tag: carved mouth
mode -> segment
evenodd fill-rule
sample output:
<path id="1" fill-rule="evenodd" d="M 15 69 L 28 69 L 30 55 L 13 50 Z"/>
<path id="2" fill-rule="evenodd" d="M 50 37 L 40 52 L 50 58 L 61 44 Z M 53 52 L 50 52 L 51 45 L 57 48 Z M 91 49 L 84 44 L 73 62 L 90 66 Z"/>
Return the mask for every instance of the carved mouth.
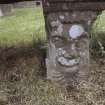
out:
<path id="1" fill-rule="evenodd" d="M 62 65 L 62 66 L 71 67 L 72 67 L 79 64 L 80 60 L 79 58 L 69 59 L 71 58 L 67 58 L 60 56 L 62 57 L 58 57 L 57 59 L 58 63 Z"/>

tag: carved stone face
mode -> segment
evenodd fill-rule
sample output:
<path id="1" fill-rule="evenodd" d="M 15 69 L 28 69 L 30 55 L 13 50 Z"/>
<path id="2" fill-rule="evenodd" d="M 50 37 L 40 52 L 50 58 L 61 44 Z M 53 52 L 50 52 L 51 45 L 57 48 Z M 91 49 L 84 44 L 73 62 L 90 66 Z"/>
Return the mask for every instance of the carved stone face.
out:
<path id="1" fill-rule="evenodd" d="M 96 15 L 91 13 L 93 12 L 74 12 L 72 13 L 66 12 L 64 13 L 53 13 L 48 15 L 46 20 L 49 39 L 49 43 L 47 65 L 47 74 L 49 79 L 60 81 L 66 81 L 67 85 L 69 83 L 71 83 L 71 81 L 79 80 L 79 78 L 86 77 L 87 73 L 88 73 L 89 55 L 89 47 L 88 32 L 88 28 L 91 24 L 91 22 L 94 18 L 95 16 Z M 79 17 L 77 16 L 80 15 Z"/>
<path id="2" fill-rule="evenodd" d="M 57 71 L 65 73 L 67 72 L 71 73 L 69 72 L 77 72 L 79 70 L 80 66 L 84 65 L 84 64 L 88 63 L 86 58 L 89 58 L 85 56 L 88 56 L 88 46 L 87 33 L 86 33 L 84 28 L 81 26 L 83 25 L 75 24 L 71 26 L 70 27 L 68 31 L 67 30 L 68 35 L 67 36 L 63 35 L 55 35 L 51 36 L 51 45 L 54 47 L 52 47 L 55 52 L 54 56 L 53 56 L 55 59 L 54 63 L 56 63 L 53 65 L 56 65 L 55 68 Z"/>

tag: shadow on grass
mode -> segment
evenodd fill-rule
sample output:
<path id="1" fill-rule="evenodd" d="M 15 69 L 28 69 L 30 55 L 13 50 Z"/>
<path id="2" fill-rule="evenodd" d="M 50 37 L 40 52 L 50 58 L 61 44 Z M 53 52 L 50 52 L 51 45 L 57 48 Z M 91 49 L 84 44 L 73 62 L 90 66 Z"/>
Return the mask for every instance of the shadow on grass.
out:
<path id="1" fill-rule="evenodd" d="M 35 73 L 36 71 L 37 76 L 45 77 L 46 75 L 45 56 L 46 58 L 46 48 L 42 47 L 44 46 L 44 43 L 40 41 L 37 41 L 32 44 L 28 45 L 22 45 L 22 44 L 19 46 L 6 47 L 0 46 L 0 73 L 1 71 L 0 76 L 0 80 L 7 80 L 5 79 L 9 80 L 6 78 L 13 78 L 8 76 L 12 74 L 14 73 L 12 72 L 21 71 L 21 73 L 23 69 L 27 70 L 28 69 L 34 69 Z"/>
<path id="2" fill-rule="evenodd" d="M 46 77 L 45 56 L 46 58 L 46 48 L 43 47 L 44 43 L 38 41 L 33 44 L 28 46 L 27 46 L 13 47 L 0 47 L 0 53 L 1 57 L 0 62 L 0 105 L 64 105 L 65 102 L 64 95 L 61 90 L 50 81 L 47 80 Z"/>

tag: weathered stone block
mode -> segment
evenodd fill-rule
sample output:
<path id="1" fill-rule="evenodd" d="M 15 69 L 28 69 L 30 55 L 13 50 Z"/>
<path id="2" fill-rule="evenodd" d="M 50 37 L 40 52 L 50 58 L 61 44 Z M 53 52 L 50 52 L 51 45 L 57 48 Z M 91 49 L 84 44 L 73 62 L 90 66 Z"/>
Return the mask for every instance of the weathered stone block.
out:
<path id="1" fill-rule="evenodd" d="M 13 5 L 11 4 L 0 4 L 0 16 L 4 16 L 10 14 L 13 10 Z"/>
<path id="2" fill-rule="evenodd" d="M 105 8 L 105 4 L 102 0 L 102 2 L 98 2 L 98 0 L 92 0 L 94 1 L 86 0 L 44 0 L 43 3 L 45 19 L 46 29 L 48 37 L 48 55 L 46 60 L 47 70 L 47 78 L 55 81 L 61 84 L 63 85 L 61 86 L 66 86 L 70 85 L 77 84 L 82 80 L 87 78 L 88 77 L 89 69 L 89 39 L 90 29 L 93 22 L 96 18 L 97 16 L 96 11 L 98 10 L 102 10 Z"/>

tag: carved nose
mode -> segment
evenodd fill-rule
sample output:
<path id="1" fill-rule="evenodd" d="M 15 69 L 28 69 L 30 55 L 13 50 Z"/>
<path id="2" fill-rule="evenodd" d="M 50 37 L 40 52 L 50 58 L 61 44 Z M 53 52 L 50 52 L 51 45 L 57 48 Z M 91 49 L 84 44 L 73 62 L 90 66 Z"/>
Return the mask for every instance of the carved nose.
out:
<path id="1" fill-rule="evenodd" d="M 70 55 L 73 56 L 77 56 L 78 54 L 78 53 L 76 49 L 76 44 L 72 44 L 70 51 Z"/>
<path id="2" fill-rule="evenodd" d="M 65 58 L 74 59 L 77 57 L 77 54 L 72 52 L 68 53 L 65 53 L 64 56 Z"/>
<path id="3" fill-rule="evenodd" d="M 77 45 L 73 44 L 69 47 L 68 48 L 66 51 L 66 53 L 64 53 L 64 57 L 66 58 L 75 59 L 78 55 L 78 53 L 75 46 Z"/>
<path id="4" fill-rule="evenodd" d="M 69 58 L 72 59 L 72 58 L 71 54 L 67 53 L 65 53 L 64 56 L 65 58 Z"/>

